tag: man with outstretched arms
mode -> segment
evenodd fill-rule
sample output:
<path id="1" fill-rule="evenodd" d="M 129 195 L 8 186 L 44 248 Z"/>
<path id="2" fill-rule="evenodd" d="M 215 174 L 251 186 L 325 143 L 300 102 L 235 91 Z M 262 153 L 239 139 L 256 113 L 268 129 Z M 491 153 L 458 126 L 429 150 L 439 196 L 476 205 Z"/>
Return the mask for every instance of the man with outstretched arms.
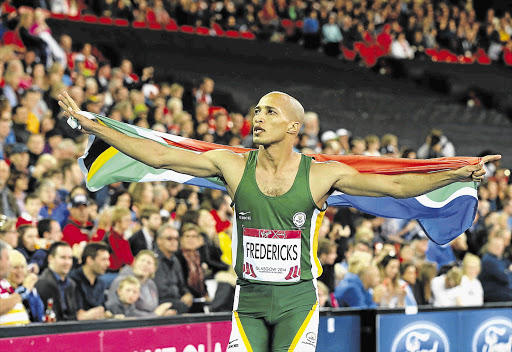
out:
<path id="1" fill-rule="evenodd" d="M 85 132 L 95 135 L 123 153 L 155 168 L 164 168 L 199 177 L 217 176 L 221 178 L 234 202 L 233 247 L 233 264 L 238 277 L 233 313 L 232 330 L 227 352 L 253 351 L 257 352 L 276 351 L 314 351 L 316 347 L 318 324 L 318 311 L 316 279 L 321 273 L 321 266 L 316 255 L 317 235 L 329 195 L 336 190 L 357 196 L 391 196 L 397 198 L 413 197 L 458 181 L 481 181 L 485 173 L 482 166 L 485 162 L 497 160 L 500 156 L 485 156 L 479 164 L 466 166 L 456 170 L 425 174 L 382 175 L 360 173 L 351 167 L 338 162 L 315 162 L 312 158 L 293 151 L 293 142 L 303 124 L 304 109 L 296 99 L 284 93 L 272 92 L 262 97 L 256 107 L 253 122 L 254 142 L 260 149 L 240 155 L 227 150 L 216 150 L 198 154 L 188 151 L 171 149 L 154 141 L 130 137 L 86 118 L 66 92 L 59 96 L 59 103 L 68 116 L 75 118 Z"/>

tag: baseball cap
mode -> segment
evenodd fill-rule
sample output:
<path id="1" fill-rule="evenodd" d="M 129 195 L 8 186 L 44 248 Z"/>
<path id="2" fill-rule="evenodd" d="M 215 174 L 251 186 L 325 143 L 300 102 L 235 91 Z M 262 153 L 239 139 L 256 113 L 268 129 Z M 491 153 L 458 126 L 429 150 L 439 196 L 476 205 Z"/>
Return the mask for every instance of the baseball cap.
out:
<path id="1" fill-rule="evenodd" d="M 71 206 L 74 207 L 78 207 L 83 205 L 88 207 L 89 203 L 87 196 L 83 195 L 80 195 L 82 194 L 74 196 L 71 200 Z"/>
<path id="2" fill-rule="evenodd" d="M 14 143 L 11 148 L 10 155 L 13 155 L 19 153 L 23 153 L 28 152 L 28 148 L 25 144 L 21 143 Z"/>
<path id="3" fill-rule="evenodd" d="M 321 142 L 324 143 L 328 141 L 337 139 L 338 137 L 338 136 L 334 131 L 330 131 L 330 130 L 323 133 L 322 132 L 321 138 Z"/>
<path id="4" fill-rule="evenodd" d="M 337 130 L 336 133 L 339 137 L 344 136 L 349 136 L 350 138 L 351 134 L 350 131 L 346 130 L 348 129 L 341 128 Z"/>

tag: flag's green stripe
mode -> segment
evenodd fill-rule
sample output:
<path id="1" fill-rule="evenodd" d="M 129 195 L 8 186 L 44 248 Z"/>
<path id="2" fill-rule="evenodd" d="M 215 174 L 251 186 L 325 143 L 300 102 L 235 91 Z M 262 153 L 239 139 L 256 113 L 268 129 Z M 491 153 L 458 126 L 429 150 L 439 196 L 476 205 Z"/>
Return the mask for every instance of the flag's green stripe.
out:
<path id="1" fill-rule="evenodd" d="M 426 194 L 427 197 L 433 201 L 442 202 L 449 198 L 451 195 L 460 189 L 467 187 L 476 189 L 475 182 L 456 182 L 441 188 L 433 191 Z"/>
<path id="2" fill-rule="evenodd" d="M 121 153 L 117 153 L 94 174 L 88 182 L 89 187 L 101 187 L 108 184 L 121 181 L 126 182 L 137 182 L 143 178 L 146 175 L 150 173 L 158 175 L 166 171 L 161 169 L 155 169 L 137 161 Z"/>

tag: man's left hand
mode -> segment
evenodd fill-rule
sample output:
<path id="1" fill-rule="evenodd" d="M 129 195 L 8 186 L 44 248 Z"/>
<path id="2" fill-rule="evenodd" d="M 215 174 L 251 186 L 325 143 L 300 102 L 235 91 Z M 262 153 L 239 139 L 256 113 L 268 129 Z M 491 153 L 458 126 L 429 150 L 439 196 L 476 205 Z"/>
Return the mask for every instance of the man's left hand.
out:
<path id="1" fill-rule="evenodd" d="M 482 158 L 479 164 L 466 166 L 456 170 L 457 177 L 460 182 L 470 182 L 472 181 L 477 182 L 481 182 L 484 178 L 486 172 L 483 165 L 489 162 L 493 162 L 501 159 L 501 155 L 489 155 L 482 157 Z"/>

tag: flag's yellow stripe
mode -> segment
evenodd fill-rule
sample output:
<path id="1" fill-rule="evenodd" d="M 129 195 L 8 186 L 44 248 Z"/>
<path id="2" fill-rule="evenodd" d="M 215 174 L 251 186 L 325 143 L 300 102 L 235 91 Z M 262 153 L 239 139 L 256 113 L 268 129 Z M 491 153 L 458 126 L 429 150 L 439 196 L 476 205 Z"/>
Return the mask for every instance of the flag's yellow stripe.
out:
<path id="1" fill-rule="evenodd" d="M 247 352 L 253 352 L 252 348 L 249 342 L 243 327 L 237 312 L 236 311 L 232 312 L 234 313 L 235 318 L 238 328 L 239 332 L 241 336 Z"/>
<path id="2" fill-rule="evenodd" d="M 318 302 L 316 302 L 312 309 L 309 313 L 305 320 L 302 324 L 299 330 L 295 336 L 288 350 L 288 352 L 293 352 L 301 337 L 309 323 L 311 319 L 317 308 Z"/>
<path id="3" fill-rule="evenodd" d="M 120 151 L 112 147 L 109 147 L 109 148 L 99 155 L 97 159 L 93 162 L 89 171 L 87 175 L 87 182 L 91 181 L 90 180 L 101 167 L 109 160 Z"/>
<path id="4" fill-rule="evenodd" d="M 325 211 L 323 211 L 318 214 L 316 221 L 315 228 L 313 236 L 313 251 L 312 249 L 315 264 L 318 271 L 318 277 L 322 275 L 323 269 L 318 257 L 318 242 L 319 230 L 322 224 L 323 218 L 325 214 Z"/>

